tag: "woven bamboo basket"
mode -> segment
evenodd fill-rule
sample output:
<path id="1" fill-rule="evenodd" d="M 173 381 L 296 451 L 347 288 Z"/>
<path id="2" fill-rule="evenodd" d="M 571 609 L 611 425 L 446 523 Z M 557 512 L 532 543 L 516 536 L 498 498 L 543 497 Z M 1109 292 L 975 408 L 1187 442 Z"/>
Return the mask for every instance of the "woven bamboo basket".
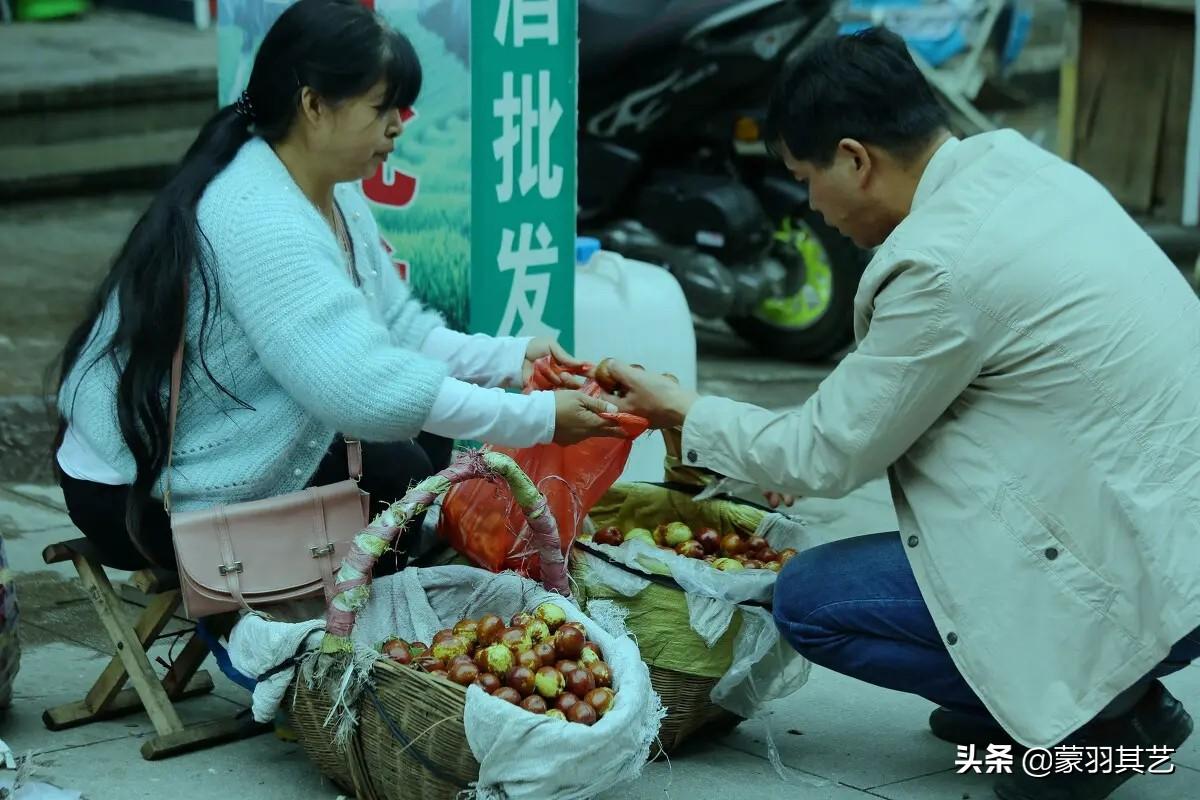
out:
<path id="1" fill-rule="evenodd" d="M 455 796 L 478 778 L 479 765 L 468 746 L 464 725 L 466 688 L 382 658 L 372 665 L 373 685 L 368 685 L 356 706 L 358 722 L 344 749 L 336 744 L 333 729 L 327 725 L 332 707 L 327 685 L 310 686 L 300 677 L 291 688 L 290 721 L 304 750 L 321 771 L 345 792 L 363 800 L 446 800 Z M 358 557 L 362 566 L 375 560 L 360 549 L 359 539 L 369 531 L 390 545 L 406 524 L 453 484 L 466 480 L 503 478 L 511 487 L 531 526 L 542 529 L 540 540 L 553 546 L 544 549 L 534 540 L 543 562 L 543 582 L 550 589 L 566 590 L 566 576 L 553 516 L 548 512 L 545 499 L 508 456 L 492 453 L 464 460 L 418 485 L 393 507 L 396 517 L 379 525 L 379 520 L 357 537 L 339 572 L 336 602 L 355 584 L 344 580 L 345 567 Z M 338 621 L 331 603 L 323 651 L 329 654 L 331 637 L 349 636 L 345 617 Z M 358 584 L 369 583 L 370 568 Z"/>
<path id="2" fill-rule="evenodd" d="M 722 652 L 722 666 L 705 674 L 671 668 L 655 662 L 662 660 L 648 649 L 662 646 L 659 637 L 647 630 L 641 630 L 638 618 L 632 615 L 626 622 L 642 650 L 643 659 L 649 668 L 652 685 L 668 711 L 659 733 L 661 751 L 656 756 L 675 755 L 686 742 L 698 734 L 717 735 L 728 732 L 742 722 L 743 718 L 716 705 L 710 698 L 711 691 L 732 661 L 731 644 L 736 632 L 732 627 L 715 647 Z M 676 644 L 706 649 L 702 639 L 691 631 L 685 591 L 670 576 L 639 573 L 639 577 L 649 579 L 659 592 L 666 588 L 677 599 L 657 607 L 655 615 L 659 623 L 666 623 L 677 633 L 672 636 Z M 575 549 L 585 551 L 620 568 L 625 568 L 586 541 L 577 541 Z M 591 583 L 577 564 L 574 573 L 577 582 L 593 600 L 592 594 L 586 587 Z M 684 494 L 693 493 L 698 487 L 674 484 L 659 486 Z M 616 593 L 607 595 L 603 598 L 628 607 L 630 601 Z M 657 521 L 639 520 L 637 524 L 653 526 Z M 753 532 L 753 528 L 738 526 L 747 535 Z M 741 506 L 756 508 L 753 504 L 736 501 Z M 668 454 L 673 448 L 673 443 L 668 438 Z"/>
<path id="3" fill-rule="evenodd" d="M 698 733 L 721 734 L 728 732 L 742 722 L 743 718 L 712 703 L 709 695 L 719 679 L 702 677 L 648 665 L 653 689 L 657 692 L 668 712 L 660 729 L 659 736 L 661 751 L 656 757 L 675 754 L 683 744 Z"/>
<path id="4" fill-rule="evenodd" d="M 466 689 L 411 668 L 380 660 L 375 664 L 372 675 L 375 684 L 359 704 L 359 726 L 343 752 L 335 744 L 332 730 L 324 725 L 332 706 L 323 687 L 308 688 L 301 680 L 295 687 L 291 715 L 292 724 L 304 749 L 320 770 L 344 791 L 364 800 L 441 800 L 454 797 L 478 778 L 479 766 L 468 747 L 463 723 Z"/>
<path id="5" fill-rule="evenodd" d="M 652 687 L 659 696 L 667 712 L 659 731 L 659 751 L 650 753 L 654 759 L 676 755 L 684 744 L 698 734 L 720 735 L 734 729 L 744 718 L 724 709 L 712 702 L 710 694 L 720 678 L 709 675 L 702 675 L 655 665 L 655 655 L 648 653 L 636 619 L 630 618 L 625 621 L 642 649 L 642 656 L 649 670 Z M 692 639 L 694 647 L 703 647 L 702 640 L 689 629 L 687 605 L 683 590 L 673 583 L 668 587 L 665 580 L 657 583 L 678 595 L 678 604 L 665 614 L 674 619 L 675 640 Z M 727 648 L 735 635 L 732 629 L 722 639 Z M 619 604 L 622 599 L 605 597 Z M 730 661 L 726 660 L 724 666 L 728 668 Z"/>

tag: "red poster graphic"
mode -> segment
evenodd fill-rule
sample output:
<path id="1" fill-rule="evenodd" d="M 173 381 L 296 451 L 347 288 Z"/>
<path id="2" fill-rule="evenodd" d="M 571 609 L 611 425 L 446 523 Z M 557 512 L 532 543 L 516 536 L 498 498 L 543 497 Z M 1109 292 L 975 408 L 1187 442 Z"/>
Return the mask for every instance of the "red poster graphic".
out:
<path id="1" fill-rule="evenodd" d="M 417 177 L 393 168 L 385 161 L 371 179 L 363 181 L 363 188 L 365 196 L 374 203 L 391 208 L 403 208 L 409 205 L 415 197 L 418 183 Z M 402 280 L 408 280 L 408 261 L 395 257 L 395 249 L 385 237 L 380 236 L 382 244 L 396 268 Z M 417 116 L 417 112 L 411 108 L 401 111 L 401 120 L 405 124 Z"/>
<path id="2" fill-rule="evenodd" d="M 394 248 L 388 240 L 381 235 L 380 240 L 385 250 L 396 269 L 401 279 L 407 282 L 408 276 L 409 263 L 405 260 L 396 257 Z"/>
<path id="3" fill-rule="evenodd" d="M 368 199 L 375 203 L 394 208 L 402 208 L 411 203 L 416 193 L 418 181 L 417 177 L 408 174 L 392 167 L 385 161 L 373 177 L 363 182 L 364 193 Z M 404 124 L 418 115 L 413 109 L 404 109 L 401 113 L 401 119 Z"/>

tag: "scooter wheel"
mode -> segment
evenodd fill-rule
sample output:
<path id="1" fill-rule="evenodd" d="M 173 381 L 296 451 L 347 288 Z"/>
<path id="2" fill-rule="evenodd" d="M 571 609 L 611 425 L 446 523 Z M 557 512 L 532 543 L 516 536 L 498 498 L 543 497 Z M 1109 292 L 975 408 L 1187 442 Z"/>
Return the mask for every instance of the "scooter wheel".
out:
<path id="1" fill-rule="evenodd" d="M 827 224 L 811 209 L 804 207 L 781 220 L 775 234 L 775 253 L 789 268 L 800 272 L 802 278 L 799 290 L 789 296 L 766 299 L 751 315 L 731 317 L 726 320 L 734 331 L 761 352 L 774 358 L 798 362 L 823 362 L 840 354 L 852 343 L 853 300 L 869 256 Z"/>

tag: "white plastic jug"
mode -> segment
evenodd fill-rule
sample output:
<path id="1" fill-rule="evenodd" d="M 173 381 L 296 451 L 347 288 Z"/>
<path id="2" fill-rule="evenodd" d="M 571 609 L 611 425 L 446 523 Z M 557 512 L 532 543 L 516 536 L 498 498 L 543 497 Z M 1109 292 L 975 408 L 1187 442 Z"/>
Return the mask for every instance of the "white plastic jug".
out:
<path id="1" fill-rule="evenodd" d="M 677 281 L 665 268 L 625 258 L 619 254 L 601 250 L 598 240 L 581 236 L 577 241 L 575 287 L 575 356 L 594 363 L 608 356 L 628 363 L 641 365 L 653 372 L 674 374 L 687 388 L 696 388 L 696 345 L 692 318 L 685 298 Z M 664 476 L 665 446 L 660 432 L 651 431 L 636 439 L 621 481 L 662 481 Z"/>

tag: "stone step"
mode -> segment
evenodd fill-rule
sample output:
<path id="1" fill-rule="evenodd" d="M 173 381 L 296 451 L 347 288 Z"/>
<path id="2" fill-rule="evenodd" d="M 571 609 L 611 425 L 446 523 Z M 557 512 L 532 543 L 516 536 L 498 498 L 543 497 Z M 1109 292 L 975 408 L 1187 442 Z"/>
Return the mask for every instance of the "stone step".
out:
<path id="1" fill-rule="evenodd" d="M 193 127 L 111 136 L 95 136 L 76 141 L 0 147 L 0 202 L 71 193 L 90 188 L 123 189 L 160 185 L 194 139 L 197 132 Z"/>
<path id="2" fill-rule="evenodd" d="M 158 183 L 183 153 L 201 124 L 216 110 L 216 32 L 199 31 L 190 25 L 127 12 L 97 11 L 77 21 L 0 25 L 0 201 L 62 193 L 90 186 L 114 188 Z"/>

